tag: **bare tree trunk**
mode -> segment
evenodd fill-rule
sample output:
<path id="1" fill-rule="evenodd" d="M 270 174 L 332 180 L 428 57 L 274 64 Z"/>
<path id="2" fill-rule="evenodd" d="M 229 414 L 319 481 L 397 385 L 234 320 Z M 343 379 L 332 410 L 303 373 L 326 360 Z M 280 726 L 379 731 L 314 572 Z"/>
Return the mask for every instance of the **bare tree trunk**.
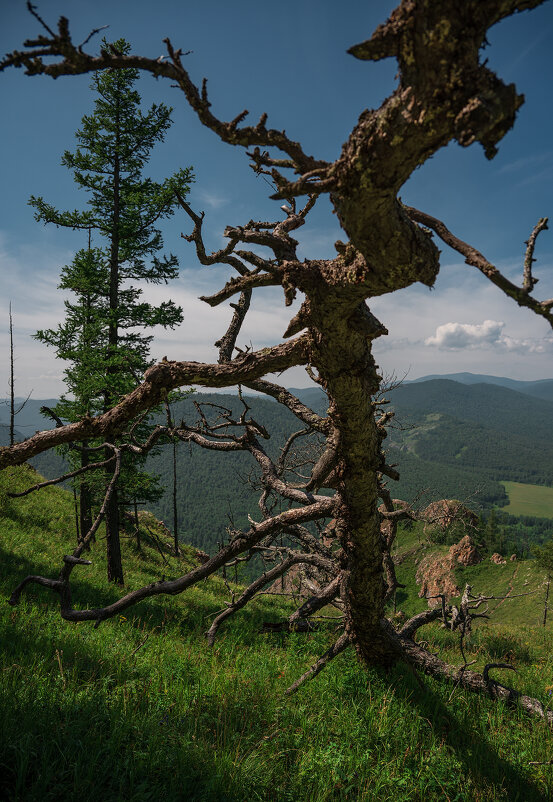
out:
<path id="1" fill-rule="evenodd" d="M 117 489 L 115 488 L 108 502 L 105 513 L 106 535 L 107 573 L 108 581 L 123 585 L 124 581 L 120 546 L 119 525 L 118 494 Z M 113 476 L 113 472 L 106 473 L 106 484 Z"/>
<path id="2" fill-rule="evenodd" d="M 13 324 L 11 302 L 9 303 L 9 320 L 10 342 L 10 431 L 9 435 L 10 439 L 10 445 L 14 445 L 15 440 L 14 433 L 15 407 L 14 384 L 14 358 L 13 335 Z"/>
<path id="3" fill-rule="evenodd" d="M 178 556 L 179 552 L 178 525 L 177 498 L 177 469 L 176 454 L 177 444 L 175 440 L 173 443 L 173 522 L 174 544 L 175 555 Z"/>
<path id="4" fill-rule="evenodd" d="M 136 532 L 137 548 L 140 552 L 141 548 L 141 543 L 140 530 L 138 514 L 138 507 L 136 497 L 134 499 L 134 519 Z"/>
<path id="5" fill-rule="evenodd" d="M 78 545 L 81 541 L 79 521 L 79 506 L 77 498 L 77 491 L 75 486 L 73 486 L 74 513 L 75 515 L 76 537 Z"/>
<path id="6" fill-rule="evenodd" d="M 397 193 L 417 167 L 455 139 L 462 147 L 480 141 L 488 158 L 494 157 L 498 143 L 512 125 L 523 99 L 512 84 L 506 85 L 478 58 L 489 28 L 513 12 L 540 5 L 543 0 L 500 0 L 459 4 L 453 0 L 438 2 L 402 2 L 370 39 L 349 49 L 352 55 L 365 61 L 398 58 L 398 86 L 377 110 L 363 112 L 334 163 L 314 159 L 281 131 L 267 129 L 265 113 L 256 126 L 241 125 L 245 112 L 226 124 L 210 111 L 205 86 L 196 88 L 169 40 L 167 60 L 133 57 L 132 64 L 179 85 L 201 122 L 230 144 L 255 148 L 249 154 L 257 171 L 272 175 L 287 218 L 279 223 L 254 222 L 225 230 L 230 245 L 208 256 L 200 232 L 203 218 L 178 199 L 195 226 L 190 236 L 202 264 L 226 263 L 239 271 L 218 293 L 202 299 L 213 307 L 241 293 L 228 333 L 217 344 L 221 354 L 217 365 L 163 360 L 146 371 L 144 383 L 120 401 L 109 380 L 118 370 L 110 365 L 106 385 L 106 415 L 74 424 L 71 429 L 40 433 L 31 441 L 0 452 L 0 466 L 18 462 L 53 445 L 100 433 L 105 440 L 139 413 L 160 404 L 172 389 L 194 383 L 214 388 L 234 385 L 259 386 L 290 408 L 303 423 L 326 437 L 326 450 L 301 488 L 286 482 L 285 461 L 275 465 L 255 440 L 262 427 L 243 418 L 228 423 L 244 428 L 244 434 L 224 440 L 219 427 L 182 425 L 178 437 L 214 450 L 249 450 L 261 468 L 263 490 L 262 521 L 251 520 L 247 531 L 237 530 L 219 552 L 178 579 L 162 580 L 129 593 L 104 608 L 72 609 L 68 578 L 73 565 L 80 564 L 80 551 L 65 556 L 61 580 L 29 575 L 13 592 L 10 603 L 15 604 L 27 582 L 38 583 L 59 593 L 65 620 L 100 622 L 151 596 L 183 591 L 259 549 L 282 558 L 271 579 L 289 567 L 275 538 L 294 531 L 302 550 L 288 555 L 293 562 L 320 565 L 339 585 L 333 598 L 342 613 L 346 628 L 333 645 L 289 690 L 316 674 L 351 643 L 365 663 L 386 666 L 401 658 L 427 674 L 509 703 L 517 700 L 522 708 L 553 725 L 553 711 L 489 678 L 490 669 L 513 669 L 503 664 L 488 664 L 481 675 L 446 664 L 413 640 L 417 628 L 439 617 L 440 611 L 425 611 L 396 632 L 384 616 L 386 581 L 383 560 L 387 550 L 381 531 L 381 517 L 392 519 L 394 509 L 378 510 L 382 474 L 396 474 L 385 465 L 381 444 L 383 437 L 372 400 L 381 382 L 371 351 L 371 340 L 388 332 L 372 315 L 364 300 L 386 295 L 419 282 L 432 288 L 439 271 L 439 251 L 431 235 L 431 229 L 519 305 L 530 308 L 553 325 L 553 301 L 533 298 L 532 256 L 536 235 L 548 225 L 542 217 L 529 240 L 522 287 L 513 284 L 474 248 L 451 234 L 441 221 L 403 205 Z M 288 306 L 300 290 L 305 299 L 283 336 L 298 338 L 280 345 L 232 356 L 253 288 L 281 285 Z M 26 67 L 29 73 L 70 74 L 129 66 L 128 57 L 103 49 L 100 56 L 89 56 L 71 44 L 66 20 L 61 19 L 58 36 L 48 29 L 35 50 L 10 54 L 2 64 Z M 317 196 L 326 192 L 349 241 L 336 241 L 336 259 L 299 261 L 290 232 L 302 225 Z M 329 397 L 328 418 L 320 418 L 285 390 L 260 379 L 302 363 Z M 119 208 L 117 195 L 118 167 L 114 161 L 115 198 L 111 255 L 109 353 L 117 353 Z M 341 547 L 336 552 L 315 540 L 305 525 L 331 518 Z M 265 584 L 269 570 L 228 606 L 234 613 Z M 233 247 L 239 244 L 262 244 L 274 253 L 269 259 Z M 270 512 L 265 501 L 269 492 L 286 500 L 286 510 Z M 114 491 L 105 520 L 108 534 L 118 506 Z M 468 589 L 462 606 L 463 634 L 470 620 Z M 303 209 L 297 212 L 296 197 L 310 196 Z M 318 488 L 335 490 L 333 497 L 316 495 Z M 45 64 L 43 56 L 63 56 L 63 60 Z M 295 169 L 293 180 L 280 170 Z M 543 622 L 547 618 L 549 576 Z M 121 465 L 121 448 L 112 447 Z"/>
<path id="7" fill-rule="evenodd" d="M 550 587 L 551 575 L 548 574 L 547 581 L 546 590 L 546 594 L 544 604 L 543 626 L 545 629 L 547 619 L 548 605 L 548 600 Z"/>
<path id="8" fill-rule="evenodd" d="M 81 480 L 79 494 L 80 533 L 83 538 L 92 526 L 92 495 L 85 476 Z M 87 450 L 88 441 L 83 441 L 83 450 L 81 453 L 81 467 L 86 467 L 89 463 L 89 458 Z"/>
<path id="9" fill-rule="evenodd" d="M 384 614 L 384 584 L 377 479 L 381 461 L 379 436 L 371 400 L 378 389 L 380 381 L 367 334 L 358 324 L 368 310 L 351 292 L 346 295 L 332 285 L 337 264 L 324 277 L 324 285 L 308 292 L 314 344 L 311 360 L 330 399 L 329 415 L 340 434 L 338 453 L 340 480 L 339 490 L 343 503 L 343 513 L 337 520 L 337 533 L 347 558 L 344 591 L 346 630 L 354 642 L 360 657 L 370 663 L 387 665 L 396 660 L 397 655 L 381 625 Z"/>

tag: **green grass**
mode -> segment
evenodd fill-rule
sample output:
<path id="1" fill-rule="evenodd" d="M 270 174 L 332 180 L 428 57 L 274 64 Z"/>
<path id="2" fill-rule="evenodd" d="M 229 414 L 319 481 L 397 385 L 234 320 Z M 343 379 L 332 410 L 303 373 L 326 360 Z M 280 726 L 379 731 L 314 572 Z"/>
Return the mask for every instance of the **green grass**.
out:
<path id="1" fill-rule="evenodd" d="M 544 802 L 553 795 L 552 768 L 528 764 L 551 757 L 551 733 L 544 725 L 495 703 L 425 679 L 422 690 L 407 667 L 399 665 L 388 672 L 364 669 L 350 650 L 290 699 L 284 689 L 329 646 L 333 633 L 258 635 L 262 620 L 277 620 L 289 610 L 287 603 L 264 595 L 224 626 L 213 650 L 208 649 L 203 635 L 214 613 L 223 606 L 227 591 L 221 579 L 211 578 L 182 596 L 152 599 L 95 629 L 89 624 L 76 625 L 61 620 L 54 594 L 37 587 L 25 593 L 19 606 L 0 605 L 0 798 L 12 801 L 56 800 L 195 801 L 324 802 L 332 800 L 403 801 L 412 800 L 535 800 Z M 16 502 L 5 499 L 5 489 L 35 482 L 24 467 L 0 473 L 0 548 L 2 552 L 1 592 L 5 599 L 18 581 L 30 571 L 56 576 L 61 555 L 71 548 L 73 519 L 70 496 L 55 487 Z M 518 669 L 513 682 L 547 701 L 553 685 L 553 638 L 550 629 L 507 627 L 479 628 L 466 647 L 479 668 L 491 658 L 510 659 Z M 147 540 L 141 554 L 132 539 L 123 541 L 127 587 L 177 574 L 191 564 L 192 552 L 187 549 L 181 562 L 167 555 L 169 567 Z M 106 585 L 102 539 L 91 552 L 92 565 L 74 570 L 75 605 L 106 603 L 120 592 Z M 424 631 L 430 647 L 459 664 L 455 636 L 436 627 Z M 419 532 L 409 532 L 399 548 L 412 549 L 419 545 Z"/>
<path id="2" fill-rule="evenodd" d="M 494 564 L 487 555 L 479 564 L 467 567 L 455 566 L 455 577 L 458 588 L 462 592 L 466 584 L 472 585 L 472 594 L 499 597 L 488 602 L 490 618 L 486 625 L 490 627 L 531 627 L 539 640 L 539 631 L 543 616 L 543 607 L 545 592 L 545 572 L 538 568 L 534 560 L 509 560 L 503 565 Z M 399 531 L 394 552 L 397 579 L 406 586 L 396 592 L 396 606 L 409 617 L 427 608 L 427 601 L 419 597 L 420 586 L 415 581 L 417 566 L 426 555 L 446 555 L 450 546 L 437 546 L 425 538 L 422 523 L 417 523 L 407 531 Z"/>
<path id="3" fill-rule="evenodd" d="M 509 498 L 509 504 L 501 509 L 512 515 L 524 515 L 548 518 L 553 518 L 553 487 L 548 487 L 537 485 L 506 481 L 500 482 L 504 486 Z"/>

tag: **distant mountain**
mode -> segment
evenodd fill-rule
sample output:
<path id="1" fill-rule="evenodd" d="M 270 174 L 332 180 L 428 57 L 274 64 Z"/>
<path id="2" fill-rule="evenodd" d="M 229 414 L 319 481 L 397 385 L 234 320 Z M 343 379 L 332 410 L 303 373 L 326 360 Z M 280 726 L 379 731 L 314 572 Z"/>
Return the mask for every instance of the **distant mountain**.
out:
<path id="1" fill-rule="evenodd" d="M 22 433 L 21 440 L 32 435 L 37 431 L 53 428 L 55 425 L 52 420 L 44 416 L 40 412 L 40 408 L 43 406 L 53 407 L 58 403 L 58 399 L 48 399 L 38 400 L 29 398 L 23 408 L 17 415 L 15 419 L 16 428 Z M 0 401 L 0 424 L 9 426 L 9 409 L 6 398 Z M 26 400 L 22 398 L 17 398 L 16 404 Z"/>
<path id="2" fill-rule="evenodd" d="M 10 429 L 9 425 L 4 424 L 0 423 L 0 446 L 9 445 L 10 441 Z M 16 442 L 21 440 L 25 438 L 18 430 L 14 429 L 14 437 Z"/>
<path id="3" fill-rule="evenodd" d="M 328 398 L 322 389 L 318 387 L 310 387 L 308 388 L 290 388 L 290 392 L 300 399 L 305 404 L 311 407 L 316 412 L 320 414 L 326 414 L 328 406 Z"/>
<path id="4" fill-rule="evenodd" d="M 553 402 L 525 394 L 499 385 L 483 384 L 463 384 L 447 379 L 435 379 L 422 382 L 403 384 L 386 394 L 400 411 L 423 411 L 448 415 L 463 421 L 473 422 L 503 432 L 506 437 L 511 433 L 519 433 L 527 438 L 550 441 L 553 424 Z"/>
<path id="5" fill-rule="evenodd" d="M 435 466 L 468 469 L 481 479 L 485 477 L 495 481 L 508 480 L 536 484 L 553 485 L 553 449 L 551 443 L 551 432 L 553 428 L 553 402 L 521 393 L 502 386 L 481 383 L 466 384 L 444 379 L 433 379 L 426 381 L 401 385 L 387 394 L 396 415 L 387 443 L 401 453 L 406 452 Z"/>
<path id="6" fill-rule="evenodd" d="M 553 401 L 553 379 L 546 379 L 534 381 L 523 381 L 502 377 L 480 374 L 473 374 L 465 371 L 461 373 L 447 374 L 442 375 L 434 374 L 419 378 L 405 384 L 419 383 L 437 379 L 444 380 L 450 380 L 467 385 L 482 383 L 502 386 L 518 392 Z"/>

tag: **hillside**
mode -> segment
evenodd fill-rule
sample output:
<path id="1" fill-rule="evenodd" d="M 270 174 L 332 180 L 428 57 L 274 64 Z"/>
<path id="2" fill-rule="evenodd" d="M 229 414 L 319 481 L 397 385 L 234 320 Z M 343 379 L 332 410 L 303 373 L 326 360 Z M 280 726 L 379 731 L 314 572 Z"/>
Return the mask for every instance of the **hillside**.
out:
<path id="1" fill-rule="evenodd" d="M 388 462 L 398 465 L 401 477 L 399 483 L 389 482 L 393 495 L 423 505 L 441 498 L 461 498 L 478 511 L 509 503 L 504 482 L 551 486 L 553 482 L 553 453 L 550 436 L 553 420 L 553 403 L 497 384 L 467 383 L 444 378 L 403 384 L 387 394 L 397 414 L 385 444 Z M 178 451 L 178 506 L 179 530 L 182 538 L 209 552 L 224 539 L 228 525 L 245 526 L 248 514 L 256 516 L 258 495 L 250 485 L 257 475 L 257 466 L 248 454 L 210 452 L 195 447 L 181 446 Z M 256 395 L 248 398 L 252 416 L 269 429 L 272 438 L 265 444 L 271 455 L 276 455 L 290 433 L 298 428 L 297 421 L 289 411 L 271 399 Z M 172 465 L 171 448 L 166 446 L 148 459 L 147 469 L 160 476 L 167 492 L 153 508 L 158 516 L 172 527 Z M 198 417 L 193 401 L 220 404 L 237 412 L 242 407 L 235 395 L 218 393 L 197 393 L 175 407 L 175 418 L 194 422 Z M 39 401 L 31 399 L 17 419 L 23 433 L 48 424 L 39 411 L 41 404 L 53 405 L 55 400 Z M 34 466 L 50 478 L 63 472 L 64 460 L 54 452 L 34 457 Z M 318 387 L 293 391 L 317 411 L 325 414 L 327 397 Z"/>
<path id="2" fill-rule="evenodd" d="M 489 601 L 490 619 L 474 623 L 476 645 L 482 643 L 482 639 L 499 640 L 506 636 L 497 634 L 504 627 L 528 627 L 539 629 L 542 623 L 545 592 L 545 572 L 537 567 L 534 560 L 511 560 L 507 557 L 505 564 L 496 564 L 490 560 L 490 554 L 479 548 L 483 560 L 476 565 L 464 566 L 457 565 L 454 574 L 455 581 L 461 593 L 467 583 L 472 586 L 474 595 L 496 596 Z M 426 536 L 423 523 L 417 523 L 407 529 L 400 530 L 393 553 L 398 579 L 406 587 L 397 591 L 396 604 L 408 617 L 428 608 L 428 602 L 419 596 L 421 585 L 414 580 L 421 562 L 445 556 L 450 549 L 450 545 L 437 545 Z M 479 543 L 478 533 L 471 533 L 474 540 Z M 520 637 L 517 649 L 524 645 Z M 504 655 L 495 655 L 498 659 Z"/>
<path id="3" fill-rule="evenodd" d="M 9 445 L 10 443 L 10 429 L 9 425 L 3 424 L 0 423 L 0 446 Z M 14 428 L 14 438 L 15 442 L 21 441 L 24 437 L 20 431 Z"/>
<path id="4" fill-rule="evenodd" d="M 420 383 L 435 379 L 444 380 L 451 380 L 463 384 L 470 385 L 483 383 L 485 384 L 502 386 L 519 392 L 547 400 L 553 401 L 553 379 L 545 379 L 533 381 L 527 381 L 515 380 L 510 378 L 481 374 L 475 374 L 465 372 L 441 375 L 434 374 L 421 377 L 408 383 Z"/>
<path id="5" fill-rule="evenodd" d="M 98 627 L 65 623 L 59 616 L 56 597 L 44 589 L 27 590 L 18 607 L 0 606 L 0 797 L 8 802 L 59 799 L 75 802 L 105 800 L 218 802 L 343 800 L 408 802 L 412 800 L 475 799 L 485 802 L 529 799 L 546 802 L 553 790 L 549 766 L 530 766 L 530 761 L 549 761 L 550 733 L 545 726 L 487 700 L 424 678 L 420 686 L 406 667 L 398 665 L 386 673 L 363 670 L 352 651 L 345 652 L 293 698 L 284 697 L 284 689 L 326 649 L 333 635 L 325 629 L 307 635 L 258 635 L 262 620 L 277 620 L 290 609 L 286 602 L 262 595 L 226 625 L 212 651 L 205 646 L 206 621 L 225 603 L 226 589 L 219 578 L 211 578 L 181 596 L 153 599 Z M 29 571 L 56 576 L 60 558 L 73 544 L 72 496 L 58 487 L 7 503 L 6 486 L 21 488 L 37 478 L 26 466 L 0 472 L 0 547 L 2 554 L 1 591 L 5 598 Z M 480 627 L 466 647 L 479 669 L 486 661 L 509 659 L 518 670 L 512 682 L 545 700 L 553 682 L 552 634 L 530 626 L 497 625 Z M 152 582 L 162 574 L 175 576 L 189 565 L 193 553 L 187 548 L 181 562 L 171 556 L 163 528 L 149 516 L 148 527 L 165 543 L 163 560 L 144 529 L 141 553 L 133 538 L 122 541 L 128 588 Z M 89 556 L 93 563 L 74 572 L 75 605 L 92 605 L 116 598 L 118 590 L 105 584 L 102 534 Z M 431 647 L 456 664 L 460 661 L 454 636 L 435 627 L 423 631 Z M 413 530 L 401 534 L 397 550 L 416 548 L 420 534 Z M 482 586 L 489 586 L 489 576 L 482 576 Z"/>
<path id="6" fill-rule="evenodd" d="M 227 526 L 248 527 L 248 513 L 255 518 L 259 516 L 257 504 L 259 492 L 250 485 L 259 475 L 257 465 L 249 453 L 233 452 L 222 453 L 205 450 L 193 445 L 182 444 L 177 451 L 179 525 L 183 539 L 211 553 L 215 545 L 227 539 Z M 267 428 L 271 435 L 270 439 L 261 443 L 271 456 L 276 457 L 291 432 L 299 428 L 297 419 L 288 409 L 270 399 L 256 396 L 246 398 L 250 409 L 248 415 Z M 172 457 L 168 458 L 170 447 L 162 447 L 159 452 L 148 457 L 146 468 L 161 478 L 161 484 L 168 489 L 160 501 L 152 505 L 152 509 L 166 522 L 172 522 Z M 194 403 L 222 405 L 238 416 L 244 407 L 236 396 L 211 393 L 197 393 L 172 406 L 175 420 L 197 421 L 199 416 Z M 206 412 L 212 417 L 218 414 L 216 409 L 206 407 Z"/>
<path id="7" fill-rule="evenodd" d="M 507 502 L 503 487 L 498 488 L 499 481 L 508 481 L 548 485 L 553 484 L 553 451 L 550 438 L 553 421 L 553 403 L 496 385 L 480 384 L 466 384 L 444 379 L 434 379 L 427 381 L 402 385 L 387 393 L 397 417 L 390 432 L 389 442 L 396 449 L 411 454 L 448 472 L 455 467 L 467 470 L 473 478 L 473 488 L 477 488 L 479 483 L 486 490 L 478 495 L 483 505 Z"/>
<path id="8" fill-rule="evenodd" d="M 498 436 L 509 437 L 512 433 L 525 435 L 533 441 L 550 436 L 553 414 L 553 403 L 496 385 L 479 384 L 467 385 L 444 379 L 434 379 L 424 382 L 401 385 L 387 394 L 398 411 L 422 411 L 447 415 L 469 423 L 478 424 L 499 433 Z"/>
<path id="9" fill-rule="evenodd" d="M 37 399 L 29 398 L 15 418 L 15 426 L 22 435 L 22 437 L 29 437 L 37 431 L 52 428 L 54 424 L 49 418 L 44 416 L 40 411 L 41 406 L 54 407 L 58 400 L 53 398 L 43 399 Z M 0 424 L 9 425 L 9 403 L 7 399 L 0 399 Z M 16 398 L 16 404 L 26 401 L 24 398 Z"/>

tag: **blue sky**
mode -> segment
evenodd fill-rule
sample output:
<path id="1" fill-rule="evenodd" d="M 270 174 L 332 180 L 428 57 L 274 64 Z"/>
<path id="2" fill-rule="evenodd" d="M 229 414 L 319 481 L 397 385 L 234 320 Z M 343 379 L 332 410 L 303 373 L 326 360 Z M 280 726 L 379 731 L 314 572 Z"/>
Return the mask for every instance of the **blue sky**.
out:
<path id="1" fill-rule="evenodd" d="M 186 66 L 197 83 L 206 75 L 214 113 L 228 120 L 247 107 L 254 119 L 267 110 L 271 127 L 282 128 L 315 156 L 334 160 L 362 109 L 377 107 L 394 88 L 395 62 L 363 63 L 346 54 L 347 48 L 369 37 L 376 26 L 386 18 L 396 3 L 382 1 L 284 0 L 277 5 L 250 0 L 206 0 L 184 3 L 179 0 L 36 0 L 39 11 L 52 27 L 61 13 L 69 17 L 75 41 L 82 41 L 95 26 L 110 25 L 104 33 L 110 40 L 126 36 L 135 51 L 155 58 L 164 52 L 163 37 L 192 53 L 186 57 Z M 41 195 L 60 208 L 85 208 L 86 198 L 59 162 L 64 149 L 75 149 L 74 132 L 93 105 L 89 76 L 57 79 L 26 77 L 20 69 L 0 74 L 3 121 L 0 130 L 0 281 L 0 397 L 8 391 L 7 305 L 12 300 L 15 324 L 17 392 L 21 396 L 32 389 L 34 398 L 52 397 L 63 391 L 63 367 L 50 350 L 30 337 L 37 328 L 54 327 L 63 317 L 63 296 L 56 288 L 60 269 L 84 243 L 80 234 L 37 224 L 27 203 L 30 194 Z M 443 219 L 456 234 L 475 246 L 511 277 L 519 277 L 526 238 L 540 216 L 553 216 L 553 2 L 506 20 L 490 31 L 489 65 L 527 97 L 514 129 L 503 139 L 498 156 L 488 163 L 479 145 L 465 149 L 453 144 L 417 170 L 401 192 L 403 200 Z M 427 374 L 467 371 L 532 379 L 552 377 L 553 338 L 550 328 L 530 312 L 519 308 L 445 247 L 441 272 L 434 291 L 418 285 L 374 302 L 371 307 L 391 333 L 377 344 L 378 361 L 385 373 L 416 377 Z M 206 211 L 205 234 L 210 247 L 220 247 L 224 225 L 279 217 L 279 204 L 267 199 L 271 188 L 250 170 L 244 151 L 225 145 L 198 123 L 175 88 L 146 74 L 138 83 L 145 105 L 159 99 L 174 107 L 174 124 L 165 141 L 153 154 L 148 173 L 160 180 L 182 166 L 192 165 L 197 178 L 189 199 L 196 211 Z M 169 287 L 147 288 L 153 299 L 171 296 L 184 307 L 185 321 L 176 332 L 156 332 L 152 353 L 155 358 L 214 360 L 213 344 L 231 315 L 228 307 L 211 310 L 196 297 L 220 286 L 226 275 L 223 269 L 199 267 L 191 246 L 179 236 L 190 229 L 188 220 L 179 213 L 164 228 L 166 249 L 179 255 L 182 276 Z M 280 289 L 260 290 L 241 341 L 257 348 L 280 340 L 291 310 L 284 308 Z M 333 242 L 341 235 L 327 200 L 322 198 L 301 234 L 303 257 L 333 257 Z M 0 52 L 5 53 L 41 31 L 21 0 L 2 0 L 0 7 Z M 538 297 L 553 297 L 553 231 L 541 235 L 537 250 Z M 305 386 L 310 381 L 297 369 L 284 379 L 288 385 Z M 101 37 L 95 37 L 87 47 L 97 51 Z"/>

